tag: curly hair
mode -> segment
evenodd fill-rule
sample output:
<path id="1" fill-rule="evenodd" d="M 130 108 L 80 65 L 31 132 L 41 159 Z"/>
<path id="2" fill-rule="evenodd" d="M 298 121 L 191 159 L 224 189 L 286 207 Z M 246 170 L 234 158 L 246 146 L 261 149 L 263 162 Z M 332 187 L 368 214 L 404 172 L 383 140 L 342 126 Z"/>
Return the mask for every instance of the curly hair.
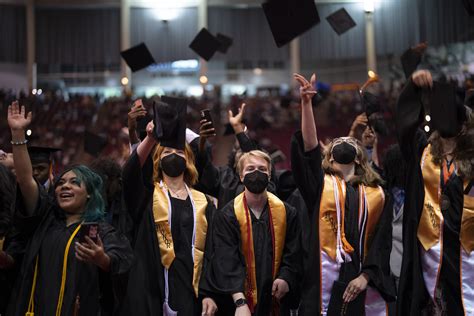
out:
<path id="1" fill-rule="evenodd" d="M 379 174 L 373 170 L 368 161 L 367 154 L 360 141 L 352 137 L 344 137 L 344 141 L 346 141 L 352 145 L 356 148 L 356 159 L 354 177 L 349 181 L 353 185 L 363 184 L 367 186 L 375 187 L 383 184 L 383 181 Z M 333 174 L 342 177 L 342 176 L 332 165 L 332 150 L 335 142 L 342 138 L 334 138 L 327 147 L 327 150 L 323 152 L 323 156 L 322 167 L 325 172 L 329 174 Z"/>
<path id="2" fill-rule="evenodd" d="M 472 117 L 464 124 L 462 132 L 456 137 L 456 146 L 453 152 L 453 157 L 456 161 L 457 171 L 458 175 L 463 179 L 470 180 L 474 179 L 474 121 Z M 440 134 L 436 131 L 434 131 L 429 139 L 431 146 L 431 153 L 433 157 L 433 162 L 439 165 L 443 164 L 444 155 L 442 147 L 441 138 Z"/>
<path id="3" fill-rule="evenodd" d="M 75 165 L 65 168 L 63 171 L 56 179 L 55 184 L 55 189 L 57 186 L 58 180 L 61 179 L 64 174 L 70 171 L 74 172 L 76 176 L 81 182 L 85 184 L 85 187 L 88 194 L 90 196 L 86 203 L 85 207 L 85 211 L 82 217 L 84 221 L 89 222 L 100 221 L 104 219 L 105 213 L 105 204 L 101 193 L 102 187 L 103 182 L 100 176 L 85 165 Z"/>

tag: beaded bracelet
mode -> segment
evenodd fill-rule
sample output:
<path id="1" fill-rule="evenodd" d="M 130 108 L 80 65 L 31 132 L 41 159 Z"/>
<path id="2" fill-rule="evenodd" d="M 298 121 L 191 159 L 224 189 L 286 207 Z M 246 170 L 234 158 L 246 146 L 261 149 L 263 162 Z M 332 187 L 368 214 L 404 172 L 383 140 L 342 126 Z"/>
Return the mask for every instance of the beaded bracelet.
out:
<path id="1" fill-rule="evenodd" d="M 17 146 L 18 145 L 26 145 L 28 142 L 28 140 L 26 139 L 22 141 L 10 141 L 11 145 Z"/>

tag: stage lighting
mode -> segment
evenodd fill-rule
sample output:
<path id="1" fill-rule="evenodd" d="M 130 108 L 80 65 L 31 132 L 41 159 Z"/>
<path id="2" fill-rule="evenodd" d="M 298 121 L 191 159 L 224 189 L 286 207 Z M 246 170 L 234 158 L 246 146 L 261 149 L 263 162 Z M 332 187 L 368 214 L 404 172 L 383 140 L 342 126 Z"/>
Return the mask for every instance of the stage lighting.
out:
<path id="1" fill-rule="evenodd" d="M 364 11 L 367 13 L 373 13 L 375 9 L 375 0 L 364 0 Z"/>
<path id="2" fill-rule="evenodd" d="M 127 77 L 123 77 L 121 80 L 121 84 L 125 86 L 126 85 L 129 83 L 129 79 Z"/>
<path id="3" fill-rule="evenodd" d="M 208 78 L 204 75 L 202 75 L 199 79 L 200 83 L 203 84 L 203 85 L 208 83 Z"/>

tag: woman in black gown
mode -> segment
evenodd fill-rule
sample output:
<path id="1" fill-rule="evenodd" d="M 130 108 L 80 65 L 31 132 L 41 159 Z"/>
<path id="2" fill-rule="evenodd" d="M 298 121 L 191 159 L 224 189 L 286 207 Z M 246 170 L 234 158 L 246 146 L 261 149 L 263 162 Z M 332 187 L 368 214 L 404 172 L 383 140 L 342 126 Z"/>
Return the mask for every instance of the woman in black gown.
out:
<path id="1" fill-rule="evenodd" d="M 130 275 L 126 300 L 124 304 L 123 315 L 181 315 L 185 316 L 202 315 L 213 315 L 217 308 L 212 298 L 203 298 L 198 289 L 202 270 L 206 259 L 205 255 L 211 241 L 210 232 L 214 207 L 204 194 L 191 188 L 197 181 L 197 173 L 191 148 L 184 141 L 184 129 L 182 143 L 176 139 L 161 139 L 159 146 L 153 135 L 153 124 L 149 124 L 147 131 L 148 135 L 133 153 L 124 167 L 123 176 L 124 198 L 129 212 L 133 220 L 133 244 L 136 260 Z"/>
<path id="2" fill-rule="evenodd" d="M 100 194 L 102 181 L 99 176 L 86 167 L 81 165 L 68 168 L 59 176 L 55 184 L 55 198 L 49 197 L 42 187 L 33 177 L 32 168 L 25 141 L 25 130 L 31 121 L 31 112 L 26 115 L 25 108 L 14 102 L 8 109 L 8 122 L 11 129 L 14 160 L 19 190 L 17 195 L 16 216 L 19 232 L 27 241 L 21 269 L 10 302 L 7 315 L 102 315 L 111 315 L 117 312 L 118 306 L 105 305 L 101 300 L 107 291 L 112 291 L 110 284 L 122 277 L 130 268 L 133 257 L 130 245 L 126 238 L 115 232 L 114 228 L 104 222 L 104 203 Z M 88 237 L 80 242 L 80 231 L 84 222 L 98 222 L 99 234 L 95 242 Z"/>

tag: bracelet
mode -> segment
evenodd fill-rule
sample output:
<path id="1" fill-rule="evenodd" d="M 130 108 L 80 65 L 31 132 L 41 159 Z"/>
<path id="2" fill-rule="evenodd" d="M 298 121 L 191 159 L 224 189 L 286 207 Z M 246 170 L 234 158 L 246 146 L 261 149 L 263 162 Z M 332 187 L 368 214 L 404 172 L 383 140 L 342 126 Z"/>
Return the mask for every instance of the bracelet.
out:
<path id="1" fill-rule="evenodd" d="M 10 141 L 11 145 L 17 146 L 20 145 L 26 145 L 28 142 L 28 140 L 26 139 L 22 141 Z"/>

